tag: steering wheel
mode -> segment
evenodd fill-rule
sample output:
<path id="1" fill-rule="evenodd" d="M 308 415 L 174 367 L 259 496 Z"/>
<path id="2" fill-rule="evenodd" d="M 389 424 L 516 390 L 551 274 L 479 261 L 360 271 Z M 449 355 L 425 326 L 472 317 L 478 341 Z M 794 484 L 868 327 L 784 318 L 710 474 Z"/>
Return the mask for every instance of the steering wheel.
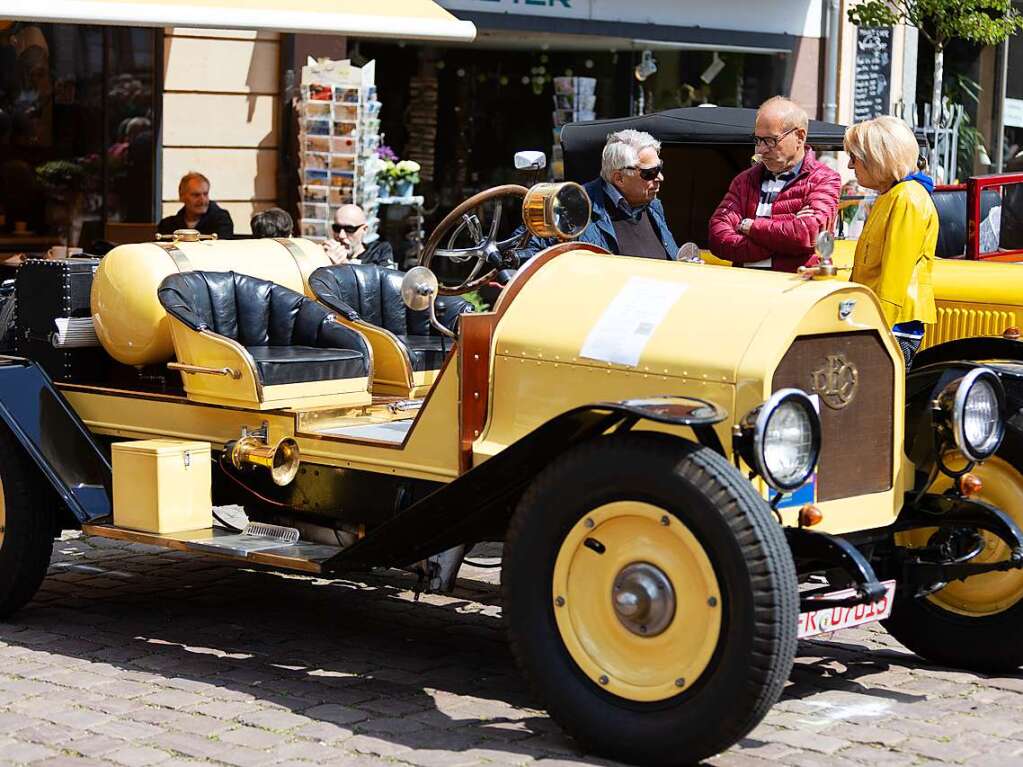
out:
<path id="1" fill-rule="evenodd" d="M 499 269 L 506 268 L 505 259 L 507 254 L 524 245 L 530 236 L 528 230 L 500 241 L 496 240 L 502 213 L 502 198 L 509 197 L 524 199 L 528 191 L 524 186 L 510 184 L 495 187 L 479 193 L 467 199 L 448 214 L 435 229 L 427 241 L 420 257 L 420 266 L 430 267 L 434 258 L 446 258 L 456 262 L 476 261 L 469 275 L 458 285 L 439 284 L 439 295 L 456 295 L 472 291 L 492 280 Z M 487 231 L 474 210 L 493 200 L 497 200 L 490 225 Z M 474 244 L 467 247 L 455 248 L 454 244 L 462 232 L 467 232 Z M 447 236 L 447 248 L 438 247 Z"/>

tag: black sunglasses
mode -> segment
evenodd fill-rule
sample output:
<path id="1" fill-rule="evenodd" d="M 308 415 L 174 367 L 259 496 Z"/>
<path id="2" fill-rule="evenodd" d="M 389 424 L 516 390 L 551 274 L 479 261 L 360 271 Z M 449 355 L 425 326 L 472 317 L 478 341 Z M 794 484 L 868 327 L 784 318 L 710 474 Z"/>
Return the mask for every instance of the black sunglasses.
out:
<path id="1" fill-rule="evenodd" d="M 645 181 L 653 181 L 661 174 L 663 167 L 663 163 L 651 167 L 643 168 L 635 166 L 627 166 L 624 170 L 633 170 L 637 171 L 639 176 Z"/>
<path id="2" fill-rule="evenodd" d="M 334 223 L 331 226 L 334 233 L 337 234 L 343 230 L 350 235 L 354 234 L 366 224 L 350 225 Z"/>

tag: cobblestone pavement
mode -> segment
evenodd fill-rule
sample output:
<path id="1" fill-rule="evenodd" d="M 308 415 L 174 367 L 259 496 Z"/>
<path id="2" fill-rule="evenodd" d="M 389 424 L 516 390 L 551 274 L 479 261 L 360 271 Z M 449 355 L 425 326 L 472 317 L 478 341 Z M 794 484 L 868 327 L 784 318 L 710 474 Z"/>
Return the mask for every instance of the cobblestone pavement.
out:
<path id="1" fill-rule="evenodd" d="M 497 571 L 465 567 L 455 594 L 412 600 L 410 577 L 393 573 L 328 580 L 236 566 L 218 559 L 66 533 L 57 543 L 51 572 L 35 600 L 8 623 L 0 623 L 0 763 L 63 765 L 110 764 L 131 767 L 222 764 L 239 766 L 332 764 L 344 767 L 466 767 L 479 764 L 608 764 L 582 754 L 536 706 L 515 669 L 501 629 Z M 1023 764 L 1023 679 L 987 677 L 928 666 L 906 652 L 877 627 L 841 632 L 826 640 L 804 642 L 784 698 L 745 741 L 709 763 L 721 767 L 753 765 L 850 765 Z"/>

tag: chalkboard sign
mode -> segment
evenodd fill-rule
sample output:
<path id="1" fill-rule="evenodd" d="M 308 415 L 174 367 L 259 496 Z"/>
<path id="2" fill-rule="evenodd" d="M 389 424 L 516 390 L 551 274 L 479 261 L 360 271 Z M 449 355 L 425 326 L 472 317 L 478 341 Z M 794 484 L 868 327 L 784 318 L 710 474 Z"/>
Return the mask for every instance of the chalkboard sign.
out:
<path id="1" fill-rule="evenodd" d="M 855 72 L 853 121 L 857 122 L 888 114 L 890 110 L 891 82 L 892 27 L 858 27 L 857 38 Z"/>

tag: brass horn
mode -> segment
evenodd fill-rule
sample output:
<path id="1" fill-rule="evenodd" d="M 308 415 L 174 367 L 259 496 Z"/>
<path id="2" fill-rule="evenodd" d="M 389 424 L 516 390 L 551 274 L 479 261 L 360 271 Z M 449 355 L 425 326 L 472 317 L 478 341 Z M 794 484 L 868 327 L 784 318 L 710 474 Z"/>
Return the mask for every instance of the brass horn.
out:
<path id="1" fill-rule="evenodd" d="M 250 466 L 256 466 L 268 469 L 274 483 L 280 486 L 288 485 L 297 474 L 300 463 L 300 452 L 297 442 L 291 437 L 283 437 L 275 446 L 271 446 L 260 436 L 249 434 L 237 440 L 225 444 L 225 450 L 233 466 L 238 469 Z"/>

